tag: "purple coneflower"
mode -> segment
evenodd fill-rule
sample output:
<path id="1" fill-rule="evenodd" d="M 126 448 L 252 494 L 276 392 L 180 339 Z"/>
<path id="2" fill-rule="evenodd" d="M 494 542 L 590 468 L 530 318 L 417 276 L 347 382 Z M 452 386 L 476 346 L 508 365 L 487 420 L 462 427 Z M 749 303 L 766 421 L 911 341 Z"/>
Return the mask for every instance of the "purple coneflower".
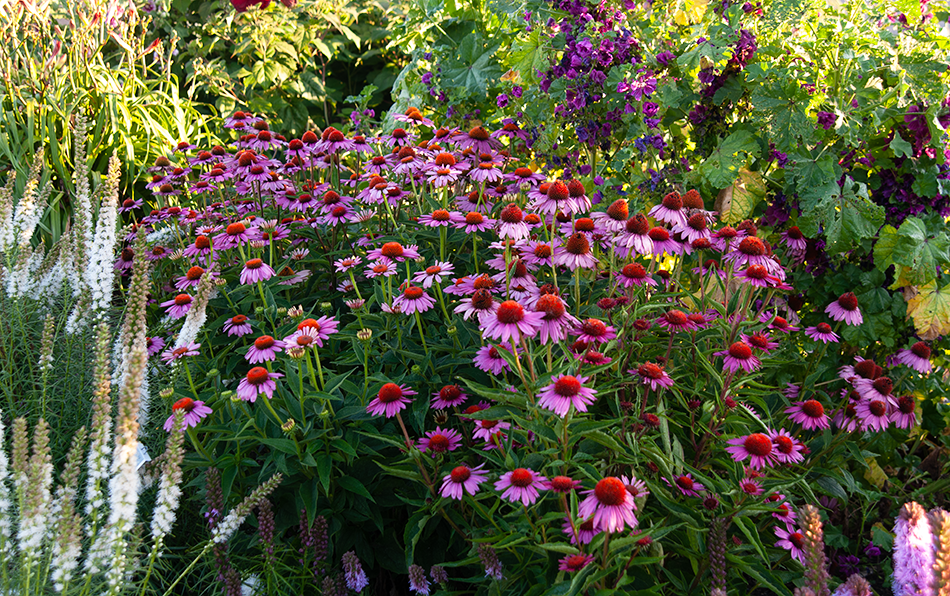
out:
<path id="1" fill-rule="evenodd" d="M 512 340 L 516 343 L 520 342 L 522 336 L 533 337 L 537 334 L 541 326 L 543 318 L 543 313 L 526 311 L 518 302 L 511 300 L 507 300 L 499 305 L 494 313 L 485 317 L 486 321 L 483 325 L 483 337 L 487 339 L 493 339 L 503 342 L 508 342 Z"/>
<path id="2" fill-rule="evenodd" d="M 167 363 L 171 363 L 185 357 L 196 356 L 199 354 L 200 343 L 190 342 L 186 345 L 173 350 L 169 349 L 162 353 L 161 360 Z"/>
<path id="3" fill-rule="evenodd" d="M 496 224 L 495 220 L 488 218 L 476 211 L 471 211 L 454 223 L 455 227 L 463 230 L 468 234 L 475 232 L 484 231 L 492 228 Z"/>
<path id="4" fill-rule="evenodd" d="M 565 571 L 571 573 L 579 571 L 582 569 L 594 560 L 594 556 L 590 554 L 575 554 L 571 555 L 567 555 L 560 560 L 558 569 L 561 571 Z"/>
<path id="5" fill-rule="evenodd" d="M 570 535 L 570 544 L 578 544 L 582 545 L 591 543 L 593 539 L 600 531 L 594 525 L 593 519 L 586 519 L 573 526 L 570 519 L 566 518 L 562 526 L 563 533 Z"/>
<path id="6" fill-rule="evenodd" d="M 252 332 L 252 328 L 248 321 L 248 317 L 244 315 L 236 315 L 226 321 L 223 327 L 228 336 L 235 336 L 240 337 Z"/>
<path id="7" fill-rule="evenodd" d="M 247 261 L 240 275 L 240 284 L 252 284 L 269 279 L 276 273 L 268 264 L 264 263 L 262 259 L 255 258 Z"/>
<path id="8" fill-rule="evenodd" d="M 776 462 L 772 440 L 766 435 L 762 433 L 753 433 L 746 436 L 729 439 L 726 451 L 730 453 L 734 461 L 743 461 L 748 458 L 750 462 L 749 466 L 754 469 L 759 469 L 766 466 L 772 466 Z"/>
<path id="9" fill-rule="evenodd" d="M 179 411 L 184 411 L 184 417 L 182 423 L 182 428 L 196 427 L 199 421 L 214 411 L 201 401 L 197 401 L 186 397 L 175 402 L 172 407 L 173 413 L 166 421 L 163 426 L 164 430 L 169 432 L 173 429 L 175 417 L 174 412 Z"/>
<path id="10" fill-rule="evenodd" d="M 464 299 L 455 307 L 454 312 L 462 315 L 464 320 L 468 320 L 472 314 L 477 314 L 480 323 L 484 317 L 494 313 L 497 310 L 498 304 L 489 290 L 485 289 L 480 289 L 475 291 L 472 296 Z M 545 328 L 542 325 L 542 333 Z"/>
<path id="11" fill-rule="evenodd" d="M 878 399 L 863 399 L 856 405 L 855 412 L 863 430 L 876 430 L 882 432 L 890 425 L 890 408 L 887 401 Z"/>
<path id="12" fill-rule="evenodd" d="M 769 436 L 773 444 L 775 458 L 778 463 L 797 463 L 805 460 L 803 455 L 804 447 L 798 440 L 793 437 L 784 429 L 770 431 Z"/>
<path id="13" fill-rule="evenodd" d="M 566 303 L 559 297 L 553 294 L 544 294 L 537 299 L 534 305 L 535 312 L 544 313 L 541 320 L 538 340 L 543 344 L 560 342 L 568 337 L 568 331 L 578 324 L 578 320 L 567 312 Z"/>
<path id="14" fill-rule="evenodd" d="M 507 348 L 490 345 L 486 345 L 478 349 L 473 360 L 476 367 L 486 372 L 496 375 L 500 375 L 502 371 L 509 368 L 507 361 L 500 355 L 499 350 L 506 350 Z"/>
<path id="15" fill-rule="evenodd" d="M 792 557 L 804 565 L 805 561 L 803 552 L 804 540 L 804 536 L 801 532 L 794 528 L 786 529 L 776 526 L 773 531 L 779 539 L 776 543 L 777 546 L 789 551 Z"/>
<path id="16" fill-rule="evenodd" d="M 461 434 L 452 429 L 443 429 L 438 426 L 435 430 L 426 432 L 426 436 L 418 440 L 418 446 L 421 452 L 430 451 L 433 458 L 438 454 L 453 451 L 459 447 L 462 438 Z"/>
<path id="17" fill-rule="evenodd" d="M 898 398 L 896 407 L 891 414 L 891 420 L 898 428 L 909 429 L 914 427 L 917 423 L 916 412 L 915 414 L 916 402 L 913 395 L 905 395 Z"/>
<path id="18" fill-rule="evenodd" d="M 831 303 L 826 307 L 825 311 L 834 321 L 844 321 L 849 325 L 861 325 L 863 321 L 863 317 L 859 308 L 857 298 L 853 292 L 848 292 L 843 294 L 835 301 Z"/>
<path id="19" fill-rule="evenodd" d="M 498 236 L 503 239 L 510 238 L 516 241 L 526 238 L 529 234 L 529 230 L 524 221 L 524 216 L 522 211 L 515 203 L 510 203 L 500 211 L 498 222 Z"/>
<path id="20" fill-rule="evenodd" d="M 815 326 L 806 328 L 805 333 L 807 336 L 816 341 L 820 341 L 824 343 L 836 343 L 839 341 L 840 337 L 834 332 L 829 324 L 822 322 Z"/>
<path id="21" fill-rule="evenodd" d="M 740 490 L 744 493 L 751 496 L 757 496 L 762 494 L 763 490 L 759 481 L 748 477 L 742 479 L 739 483 Z"/>
<path id="22" fill-rule="evenodd" d="M 663 367 L 651 362 L 646 362 L 638 367 L 635 371 L 633 370 L 627 371 L 632 374 L 635 373 L 640 376 L 644 385 L 650 386 L 651 390 L 656 391 L 661 387 L 666 388 L 673 386 L 674 382 L 672 378 L 666 373 Z"/>
<path id="23" fill-rule="evenodd" d="M 457 466 L 447 475 L 443 479 L 443 483 L 439 492 L 443 498 L 452 498 L 457 500 L 461 500 L 466 492 L 472 496 L 479 491 L 479 485 L 487 480 L 487 472 L 482 470 L 484 463 L 474 468 L 464 465 Z"/>
<path id="24" fill-rule="evenodd" d="M 166 344 L 165 340 L 160 337 L 147 337 L 146 340 L 147 352 L 150 357 L 161 352 Z"/>
<path id="25" fill-rule="evenodd" d="M 404 289 L 402 293 L 394 299 L 392 305 L 394 309 L 399 309 L 403 314 L 410 315 L 417 313 L 424 313 L 434 306 L 435 300 L 430 296 L 420 287 L 410 285 Z"/>
<path id="26" fill-rule="evenodd" d="M 751 347 L 743 341 L 733 343 L 726 351 L 717 352 L 713 355 L 724 357 L 724 370 L 735 372 L 741 368 L 747 372 L 751 372 L 757 368 L 761 363 L 759 359 L 753 355 Z"/>
<path id="27" fill-rule="evenodd" d="M 177 319 L 185 316 L 190 309 L 193 301 L 192 297 L 189 294 L 183 293 L 176 296 L 174 299 L 161 303 L 160 306 L 167 307 L 166 314 L 173 319 Z"/>
<path id="28" fill-rule="evenodd" d="M 553 412 L 564 419 L 573 404 L 577 411 L 586 412 L 588 406 L 594 402 L 596 390 L 582 386 L 589 378 L 582 376 L 561 375 L 551 377 L 552 383 L 540 390 L 538 394 L 538 405 Z"/>
<path id="29" fill-rule="evenodd" d="M 413 260 L 417 259 L 421 256 L 416 245 L 405 247 L 401 244 L 397 242 L 387 242 L 379 248 L 371 250 L 367 254 L 368 259 L 377 260 L 385 259 L 391 261 L 403 262 L 408 259 Z"/>
<path id="30" fill-rule="evenodd" d="M 518 468 L 502 475 L 495 484 L 495 490 L 504 490 L 501 498 L 513 503 L 520 501 L 526 507 L 536 502 L 539 497 L 539 490 L 545 490 L 546 478 L 534 471 L 526 468 Z"/>
<path id="31" fill-rule="evenodd" d="M 335 318 L 328 316 L 323 316 L 318 319 L 307 318 L 300 322 L 297 327 L 298 332 L 307 329 L 310 333 L 316 331 L 315 342 L 319 347 L 323 347 L 323 341 L 329 340 L 329 335 L 337 333 L 339 323 Z"/>
<path id="32" fill-rule="evenodd" d="M 640 286 L 645 284 L 651 286 L 656 286 L 656 282 L 653 278 L 648 276 L 646 269 L 638 263 L 631 263 L 624 266 L 621 270 L 616 272 L 615 275 L 623 287 L 628 288 L 635 286 Z"/>
<path id="33" fill-rule="evenodd" d="M 655 206 L 649 211 L 648 215 L 659 221 L 673 225 L 677 225 L 686 226 L 687 219 L 683 210 L 683 198 L 675 191 L 669 193 L 662 199 L 661 203 Z"/>
<path id="34" fill-rule="evenodd" d="M 694 496 L 698 497 L 700 492 L 704 491 L 705 489 L 704 485 L 696 481 L 692 478 L 691 473 L 679 476 L 675 476 L 672 483 L 664 478 L 664 482 L 671 486 L 674 486 L 681 491 L 684 496 Z"/>
<path id="35" fill-rule="evenodd" d="M 780 345 L 776 342 L 772 341 L 767 332 L 758 332 L 750 334 L 742 334 L 741 339 L 754 349 L 767 353 L 771 352 Z"/>
<path id="36" fill-rule="evenodd" d="M 807 247 L 807 241 L 801 231 L 797 226 L 792 226 L 781 234 L 782 243 L 789 248 L 789 251 L 793 253 L 803 253 Z"/>
<path id="37" fill-rule="evenodd" d="M 931 354 L 931 349 L 926 343 L 919 341 L 914 344 L 908 349 L 902 349 L 896 355 L 896 362 L 906 365 L 923 374 L 929 373 L 932 369 L 932 364 L 930 360 Z"/>
<path id="38" fill-rule="evenodd" d="M 421 271 L 417 272 L 413 277 L 413 281 L 422 283 L 423 288 L 429 289 L 435 283 L 441 284 L 444 277 L 448 276 L 454 273 L 454 267 L 451 263 L 438 261 L 434 264 Z"/>
<path id="39" fill-rule="evenodd" d="M 412 401 L 408 396 L 415 395 L 416 392 L 405 386 L 398 385 L 390 382 L 383 385 L 379 391 L 377 397 L 370 402 L 367 407 L 367 412 L 375 416 L 384 415 L 388 418 L 395 416 L 400 410 L 405 409 L 406 405 Z"/>
<path id="40" fill-rule="evenodd" d="M 676 309 L 672 309 L 662 315 L 656 320 L 656 324 L 667 329 L 670 333 L 674 333 L 684 331 L 691 331 L 695 330 L 695 326 L 684 312 Z"/>
<path id="41" fill-rule="evenodd" d="M 566 266 L 569 270 L 573 271 L 579 268 L 586 269 L 591 269 L 595 267 L 598 260 L 593 256 L 588 238 L 584 233 L 576 232 L 563 241 L 563 243 L 555 247 L 553 255 L 553 264 Z"/>
<path id="42" fill-rule="evenodd" d="M 573 328 L 573 333 L 577 335 L 579 340 L 586 342 L 588 344 L 600 344 L 605 343 L 617 337 L 615 330 L 612 326 L 606 325 L 603 321 L 593 318 L 589 318 L 579 323 Z"/>
<path id="43" fill-rule="evenodd" d="M 337 272 L 341 273 L 346 272 L 359 265 L 362 261 L 361 257 L 355 255 L 343 258 L 336 261 L 334 263 Z"/>
<path id="44" fill-rule="evenodd" d="M 439 391 L 432 394 L 434 398 L 429 406 L 433 409 L 446 409 L 452 407 L 456 407 L 464 403 L 468 397 L 461 389 L 458 385 L 453 384 L 443 386 Z"/>
<path id="45" fill-rule="evenodd" d="M 364 270 L 366 276 L 371 279 L 377 277 L 388 277 L 396 274 L 397 270 L 395 262 L 384 260 L 379 260 L 374 262 Z"/>
<path id="46" fill-rule="evenodd" d="M 245 378 L 241 380 L 236 391 L 237 397 L 245 401 L 255 402 L 258 395 L 262 394 L 269 399 L 273 397 L 273 393 L 276 388 L 276 383 L 275 379 L 282 377 L 282 373 L 269 373 L 264 367 L 254 367 L 247 374 Z"/>
<path id="47" fill-rule="evenodd" d="M 800 423 L 805 430 L 816 430 L 830 428 L 828 417 L 822 404 L 817 400 L 812 399 L 810 400 L 796 402 L 790 407 L 785 410 L 785 412 L 793 422 Z"/>
<path id="48" fill-rule="evenodd" d="M 275 340 L 272 336 L 264 335 L 257 338 L 249 348 L 245 356 L 249 363 L 256 364 L 268 361 L 272 361 L 276 359 L 276 354 L 282 351 L 287 346 L 283 341 Z"/>
<path id="49" fill-rule="evenodd" d="M 634 503 L 633 498 L 623 481 L 616 477 L 605 477 L 596 484 L 593 490 L 585 491 L 586 497 L 578 506 L 578 515 L 583 518 L 593 517 L 593 524 L 595 528 L 610 533 L 622 532 L 626 525 L 633 529 L 637 528 L 638 522 L 634 514 Z"/>

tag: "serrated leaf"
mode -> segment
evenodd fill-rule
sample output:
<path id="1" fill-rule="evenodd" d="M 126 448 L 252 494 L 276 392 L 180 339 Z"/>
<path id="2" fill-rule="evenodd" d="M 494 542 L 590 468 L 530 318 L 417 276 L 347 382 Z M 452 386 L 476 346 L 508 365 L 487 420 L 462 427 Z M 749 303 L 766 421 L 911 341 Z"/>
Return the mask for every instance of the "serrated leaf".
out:
<path id="1" fill-rule="evenodd" d="M 766 185 L 760 173 L 751 172 L 742 167 L 739 171 L 739 178 L 730 186 L 721 190 L 716 203 L 717 210 L 721 213 L 721 220 L 726 223 L 731 224 L 740 222 L 750 217 L 756 206 L 766 195 Z"/>
<path id="2" fill-rule="evenodd" d="M 535 80 L 535 72 L 546 67 L 548 62 L 547 55 L 544 51 L 543 42 L 540 35 L 542 29 L 536 28 L 526 39 L 515 41 L 508 56 L 508 63 L 513 71 L 517 72 L 522 80 L 529 81 Z"/>
<path id="3" fill-rule="evenodd" d="M 714 188 L 721 189 L 728 187 L 736 180 L 740 169 L 746 162 L 749 155 L 759 154 L 759 146 L 750 132 L 743 130 L 738 130 L 726 137 L 704 162 L 699 166 L 699 172 Z"/>
<path id="4" fill-rule="evenodd" d="M 935 281 L 918 288 L 918 293 L 907 302 L 907 316 L 912 319 L 918 334 L 922 339 L 931 340 L 939 336 L 950 333 L 950 285 L 937 289 Z"/>

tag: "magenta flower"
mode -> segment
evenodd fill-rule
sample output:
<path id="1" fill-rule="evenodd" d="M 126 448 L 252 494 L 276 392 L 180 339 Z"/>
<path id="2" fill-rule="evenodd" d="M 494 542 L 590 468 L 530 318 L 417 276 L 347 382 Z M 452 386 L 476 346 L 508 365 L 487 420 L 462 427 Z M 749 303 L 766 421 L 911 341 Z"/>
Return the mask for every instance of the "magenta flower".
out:
<path id="1" fill-rule="evenodd" d="M 792 325 L 784 318 L 776 315 L 773 317 L 773 313 L 763 313 L 760 317 L 760 321 L 764 323 L 768 323 L 768 328 L 779 331 L 783 333 L 788 334 L 799 330 L 799 328 Z"/>
<path id="2" fill-rule="evenodd" d="M 857 298 L 853 292 L 847 292 L 826 307 L 825 311 L 834 321 L 844 321 L 849 325 L 859 325 L 863 323 L 863 318 L 859 308 Z"/>
<path id="3" fill-rule="evenodd" d="M 829 324 L 822 322 L 815 326 L 806 328 L 805 333 L 807 336 L 816 341 L 820 341 L 824 343 L 836 343 L 839 341 L 840 337 L 834 332 Z"/>
<path id="4" fill-rule="evenodd" d="M 426 312 L 434 306 L 435 300 L 430 296 L 420 287 L 410 285 L 404 289 L 402 294 L 393 299 L 392 307 L 407 315 Z"/>
<path id="5" fill-rule="evenodd" d="M 464 403 L 468 397 L 461 389 L 458 385 L 453 384 L 451 385 L 446 385 L 437 392 L 432 394 L 435 399 L 430 403 L 430 408 L 435 409 L 446 409 L 452 407 L 456 407 Z"/>
<path id="6" fill-rule="evenodd" d="M 493 339 L 503 342 L 513 341 L 517 344 L 523 336 L 532 337 L 537 334 L 541 326 L 543 318 L 543 313 L 527 311 L 516 301 L 509 300 L 500 304 L 493 315 L 486 316 L 486 320 L 483 324 L 483 338 L 488 339 Z"/>
<path id="7" fill-rule="evenodd" d="M 560 375 L 562 376 L 551 376 L 553 383 L 546 386 L 538 393 L 538 406 L 550 410 L 564 419 L 573 404 L 577 411 L 586 412 L 588 406 L 594 402 L 596 390 L 582 386 L 589 378 L 580 376 Z"/>
<path id="8" fill-rule="evenodd" d="M 804 537 L 802 533 L 796 529 L 792 528 L 787 530 L 780 527 L 776 526 L 773 531 L 779 539 L 776 543 L 777 546 L 789 551 L 793 558 L 804 565 L 804 555 L 802 550 L 804 543 Z"/>
<path id="9" fill-rule="evenodd" d="M 475 428 L 473 432 L 473 439 L 481 439 L 491 444 L 493 437 L 503 434 L 499 431 L 510 429 L 510 423 L 496 420 L 475 420 Z"/>
<path id="10" fill-rule="evenodd" d="M 797 514 L 793 511 L 788 503 L 784 502 L 785 496 L 783 495 L 774 494 L 767 497 L 766 501 L 770 503 L 779 503 L 776 505 L 776 510 L 772 512 L 772 516 L 777 519 L 784 522 L 788 528 L 791 528 L 797 518 Z"/>
<path id="11" fill-rule="evenodd" d="M 567 494 L 581 486 L 581 483 L 566 476 L 557 476 L 550 479 L 545 483 L 545 488 L 559 494 Z"/>
<path id="12" fill-rule="evenodd" d="M 173 428 L 175 416 L 173 412 L 184 411 L 184 417 L 182 423 L 182 428 L 196 427 L 201 420 L 213 411 L 210 407 L 206 406 L 203 401 L 196 401 L 190 398 L 182 398 L 174 403 L 172 407 L 173 413 L 166 421 L 163 426 L 164 430 L 170 432 Z"/>
<path id="13" fill-rule="evenodd" d="M 497 310 L 498 304 L 489 290 L 485 289 L 480 289 L 475 291 L 473 295 L 464 299 L 455 307 L 454 312 L 462 315 L 464 320 L 468 320 L 475 313 L 480 323 L 486 317 L 492 314 Z"/>
<path id="14" fill-rule="evenodd" d="M 268 335 L 264 335 L 257 338 L 249 348 L 245 356 L 250 364 L 258 364 L 267 361 L 272 361 L 276 359 L 276 354 L 282 351 L 287 345 L 282 341 L 276 340 L 272 337 Z"/>
<path id="15" fill-rule="evenodd" d="M 416 395 L 416 392 L 406 386 L 398 385 L 390 382 L 383 385 L 379 391 L 377 397 L 370 402 L 367 407 L 367 412 L 375 416 L 384 415 L 388 418 L 395 416 L 400 410 L 405 409 L 406 405 L 412 401 L 408 396 Z"/>
<path id="16" fill-rule="evenodd" d="M 571 572 L 578 572 L 594 560 L 594 556 L 590 554 L 574 554 L 572 555 L 567 555 L 560 560 L 558 569 L 562 571 Z"/>
<path id="17" fill-rule="evenodd" d="M 783 429 L 770 431 L 769 437 L 772 441 L 776 461 L 780 463 L 797 463 L 805 460 L 802 453 L 805 447 L 800 442 Z"/>
<path id="18" fill-rule="evenodd" d="M 452 498 L 457 500 L 461 500 L 466 492 L 472 496 L 479 491 L 479 485 L 487 480 L 487 472 L 481 471 L 485 464 L 482 464 L 472 469 L 466 465 L 461 465 L 456 467 L 447 475 L 443 479 L 443 483 L 439 492 L 443 498 Z"/>
<path id="19" fill-rule="evenodd" d="M 377 277 L 388 277 L 396 274 L 397 270 L 395 262 L 383 260 L 377 260 L 364 270 L 366 276 L 371 279 Z"/>
<path id="20" fill-rule="evenodd" d="M 700 483 L 691 478 L 691 472 L 684 475 L 674 477 L 672 484 L 668 479 L 663 479 L 668 485 L 677 487 L 685 496 L 699 496 L 699 492 L 705 491 L 705 487 Z"/>
<path id="21" fill-rule="evenodd" d="M 476 211 L 470 211 L 465 216 L 455 223 L 455 227 L 462 230 L 468 234 L 483 231 L 490 229 L 496 224 L 495 220 L 486 217 L 482 214 Z"/>
<path id="22" fill-rule="evenodd" d="M 507 348 L 499 346 L 487 345 L 478 349 L 473 360 L 476 367 L 483 371 L 488 372 L 494 375 L 500 375 L 503 370 L 510 368 L 506 360 L 500 355 L 499 350 L 507 350 Z"/>
<path id="23" fill-rule="evenodd" d="M 917 423 L 916 412 L 915 414 L 916 402 L 913 395 L 905 395 L 898 398 L 896 407 L 891 414 L 891 421 L 899 428 L 909 429 L 914 427 Z"/>
<path id="24" fill-rule="evenodd" d="M 666 328 L 670 333 L 674 333 L 684 331 L 691 331 L 695 330 L 695 324 L 689 320 L 688 316 L 683 311 L 672 309 L 659 317 L 656 321 L 657 326 Z"/>
<path id="25" fill-rule="evenodd" d="M 498 223 L 498 236 L 503 239 L 508 238 L 518 241 L 528 237 L 529 233 L 529 229 L 524 221 L 524 216 L 522 210 L 515 203 L 511 203 L 502 209 L 499 216 Z"/>
<path id="26" fill-rule="evenodd" d="M 334 264 L 337 272 L 341 273 L 346 272 L 359 265 L 362 261 L 361 257 L 355 255 L 353 256 L 347 257 L 335 261 Z"/>
<path id="27" fill-rule="evenodd" d="M 792 406 L 786 409 L 784 413 L 788 414 L 791 420 L 800 424 L 807 430 L 816 430 L 830 428 L 828 417 L 822 404 L 818 400 L 811 399 L 811 400 L 795 402 Z"/>
<path id="28" fill-rule="evenodd" d="M 656 205 L 649 211 L 648 215 L 659 221 L 673 225 L 677 225 L 685 226 L 687 221 L 686 217 L 683 210 L 683 199 L 677 192 L 673 191 L 665 196 L 660 204 Z"/>
<path id="29" fill-rule="evenodd" d="M 641 286 L 645 284 L 649 286 L 657 286 L 656 282 L 653 278 L 648 276 L 645 268 L 638 263 L 632 263 L 626 265 L 619 271 L 614 274 L 623 287 L 628 288 L 636 286 Z"/>
<path id="30" fill-rule="evenodd" d="M 777 277 L 771 274 L 767 268 L 758 264 L 752 264 L 745 269 L 740 271 L 735 274 L 735 278 L 740 282 L 749 284 L 756 287 L 767 287 L 772 288 L 779 287 L 783 282 Z"/>
<path id="31" fill-rule="evenodd" d="M 547 479 L 536 472 L 526 468 L 518 468 L 502 475 L 495 484 L 495 490 L 504 490 L 502 498 L 513 503 L 520 501 L 526 507 L 536 502 L 539 497 L 539 491 L 546 488 L 545 483 Z"/>
<path id="32" fill-rule="evenodd" d="M 552 260 L 555 265 L 562 265 L 573 271 L 579 268 L 588 269 L 593 269 L 598 261 L 591 252 L 590 243 L 587 236 L 581 232 L 577 232 L 568 237 L 563 243 L 555 247 Z"/>
<path id="33" fill-rule="evenodd" d="M 385 260 L 401 262 L 408 260 L 415 260 L 421 256 L 418 252 L 418 248 L 415 246 L 403 247 L 399 242 L 387 242 L 379 248 L 371 250 L 367 254 L 368 258 L 374 260 L 387 259 Z"/>
<path id="34" fill-rule="evenodd" d="M 578 515 L 584 519 L 593 517 L 593 526 L 599 530 L 611 533 L 622 532 L 627 525 L 632 529 L 637 528 L 638 522 L 634 514 L 634 502 L 633 497 L 622 480 L 616 477 L 605 477 L 596 484 L 594 490 L 584 491 L 587 496 L 578 506 Z"/>
<path id="35" fill-rule="evenodd" d="M 282 377 L 282 373 L 269 373 L 264 367 L 254 367 L 247 374 L 245 378 L 241 380 L 236 391 L 237 397 L 245 401 L 255 402 L 258 395 L 263 394 L 269 399 L 273 397 L 273 393 L 276 388 L 276 383 L 275 379 Z"/>
<path id="36" fill-rule="evenodd" d="M 646 362 L 638 367 L 636 371 L 630 369 L 627 373 L 638 374 L 641 378 L 644 385 L 649 385 L 652 391 L 657 391 L 659 387 L 670 388 L 674 383 L 673 379 L 665 372 L 664 368 L 651 362 Z"/>
<path id="37" fill-rule="evenodd" d="M 164 339 L 160 337 L 147 337 L 146 340 L 147 352 L 150 357 L 161 352 L 164 347 L 165 347 L 166 343 Z"/>
<path id="38" fill-rule="evenodd" d="M 775 462 L 775 455 L 772 441 L 767 435 L 760 433 L 754 433 L 746 436 L 734 438 L 727 441 L 729 447 L 726 447 L 726 451 L 730 453 L 734 461 L 743 461 L 750 458 L 750 468 L 759 469 L 766 466 L 772 466 Z"/>
<path id="39" fill-rule="evenodd" d="M 616 338 L 616 333 L 614 328 L 607 325 L 599 319 L 588 318 L 574 327 L 573 332 L 577 335 L 579 340 L 586 342 L 588 344 L 598 344 L 605 343 Z"/>
<path id="40" fill-rule="evenodd" d="M 452 226 L 465 219 L 459 213 L 449 211 L 445 209 L 438 209 L 429 214 L 419 216 L 418 223 L 429 227 L 445 227 Z"/>
<path id="41" fill-rule="evenodd" d="M 903 364 L 912 368 L 922 374 L 928 374 L 932 369 L 932 364 L 930 360 L 931 354 L 931 348 L 925 343 L 921 341 L 915 343 L 908 349 L 902 349 L 896 355 L 896 362 Z"/>
<path id="42" fill-rule="evenodd" d="M 175 288 L 181 291 L 186 291 L 191 287 L 196 287 L 205 271 L 202 267 L 194 266 L 187 271 L 185 275 L 178 278 L 175 283 Z"/>
<path id="43" fill-rule="evenodd" d="M 307 328 L 308 335 L 312 336 L 317 346 L 322 347 L 324 346 L 323 342 L 329 340 L 329 335 L 338 333 L 338 326 L 339 322 L 334 318 L 329 316 L 323 316 L 318 319 L 307 318 L 300 322 L 297 327 L 299 333 Z"/>
<path id="44" fill-rule="evenodd" d="M 544 294 L 539 297 L 533 307 L 535 311 L 543 314 L 538 339 L 543 344 L 560 342 L 568 337 L 568 331 L 579 325 L 579 321 L 567 312 L 566 303 L 559 297 L 553 294 Z"/>
<path id="45" fill-rule="evenodd" d="M 752 349 L 744 342 L 740 341 L 732 344 L 727 350 L 715 353 L 716 356 L 724 356 L 724 370 L 735 372 L 741 368 L 747 372 L 751 372 L 757 368 L 761 363 L 757 357 L 753 356 Z"/>
<path id="46" fill-rule="evenodd" d="M 185 316 L 191 307 L 193 299 L 189 294 L 182 293 L 176 296 L 174 299 L 161 303 L 160 306 L 167 307 L 166 314 L 173 319 L 177 319 Z"/>
<path id="47" fill-rule="evenodd" d="M 422 287 L 426 289 L 432 287 L 433 283 L 441 284 L 444 278 L 454 273 L 454 267 L 451 263 L 445 262 L 436 262 L 436 264 L 428 267 L 425 270 L 417 272 L 414 276 L 412 280 L 418 283 L 422 283 Z"/>
<path id="48" fill-rule="evenodd" d="M 459 447 L 462 438 L 461 434 L 452 429 L 443 429 L 438 426 L 435 430 L 426 432 L 426 437 L 418 439 L 418 446 L 421 452 L 430 451 L 433 458 L 438 454 L 453 451 Z"/>
<path id="49" fill-rule="evenodd" d="M 741 339 L 751 347 L 756 350 L 768 353 L 775 349 L 779 346 L 778 342 L 771 341 L 771 338 L 767 332 L 758 332 L 750 334 L 742 334 Z"/>
<path id="50" fill-rule="evenodd" d="M 890 425 L 890 408 L 888 402 L 884 400 L 874 399 L 862 399 L 857 405 L 855 411 L 863 430 L 875 430 L 882 432 Z"/>
<path id="51" fill-rule="evenodd" d="M 180 347 L 174 350 L 170 349 L 162 353 L 161 359 L 166 363 L 170 363 L 189 356 L 197 356 L 199 353 L 200 343 L 190 342 L 188 345 Z"/>
<path id="52" fill-rule="evenodd" d="M 269 279 L 275 275 L 275 271 L 261 259 L 257 258 L 247 261 L 240 275 L 240 284 L 252 284 Z"/>
<path id="53" fill-rule="evenodd" d="M 891 405 L 896 404 L 896 400 L 892 394 L 893 388 L 893 382 L 889 377 L 883 376 L 879 376 L 875 379 L 861 378 L 854 379 L 852 384 L 861 397 L 865 399 L 884 401 Z"/>
<path id="54" fill-rule="evenodd" d="M 751 496 L 757 496 L 762 494 L 763 490 L 759 481 L 748 477 L 742 479 L 739 483 L 740 490 L 744 493 Z"/>
<path id="55" fill-rule="evenodd" d="M 571 519 L 565 518 L 564 522 L 562 526 L 563 533 L 570 535 L 570 544 L 580 544 L 582 545 L 591 543 L 593 539 L 600 531 L 595 526 L 592 518 L 584 520 L 572 527 Z"/>
<path id="56" fill-rule="evenodd" d="M 796 254 L 804 253 L 807 247 L 807 241 L 801 231 L 797 226 L 792 226 L 781 234 L 782 243 L 789 248 L 789 252 Z"/>

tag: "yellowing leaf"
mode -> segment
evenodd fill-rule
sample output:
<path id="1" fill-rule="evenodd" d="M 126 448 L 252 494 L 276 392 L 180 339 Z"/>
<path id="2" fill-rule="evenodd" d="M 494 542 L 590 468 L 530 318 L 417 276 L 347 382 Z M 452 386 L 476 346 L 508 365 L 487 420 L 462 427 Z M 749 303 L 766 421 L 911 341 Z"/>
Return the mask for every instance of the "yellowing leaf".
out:
<path id="1" fill-rule="evenodd" d="M 866 461 L 868 468 L 864 475 L 867 480 L 876 486 L 879 490 L 882 489 L 889 479 L 886 474 L 874 458 L 867 458 Z"/>
<path id="2" fill-rule="evenodd" d="M 931 340 L 941 335 L 950 334 L 950 285 L 938 290 L 934 281 L 918 288 L 918 293 L 909 300 L 907 306 L 907 314 L 913 321 L 919 335 L 922 339 Z"/>
<path id="3" fill-rule="evenodd" d="M 519 72 L 513 69 L 510 69 L 501 77 L 501 81 L 514 83 L 516 84 L 521 81 L 521 77 Z"/>
<path id="4" fill-rule="evenodd" d="M 701 22 L 706 10 L 708 4 L 708 0 L 685 0 L 684 5 L 684 10 L 685 16 L 689 21 L 691 23 L 697 23 Z"/>
<path id="5" fill-rule="evenodd" d="M 751 172 L 742 167 L 739 171 L 739 177 L 732 185 L 722 190 L 717 198 L 717 207 L 720 212 L 722 221 L 731 224 L 740 222 L 750 217 L 756 206 L 766 196 L 766 185 L 761 175 L 757 172 Z"/>

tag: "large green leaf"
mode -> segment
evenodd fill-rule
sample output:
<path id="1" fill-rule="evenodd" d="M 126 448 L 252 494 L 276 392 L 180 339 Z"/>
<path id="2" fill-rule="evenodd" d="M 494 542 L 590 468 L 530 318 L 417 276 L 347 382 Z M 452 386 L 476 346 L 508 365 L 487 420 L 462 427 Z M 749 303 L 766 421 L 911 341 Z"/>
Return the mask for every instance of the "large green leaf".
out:
<path id="1" fill-rule="evenodd" d="M 746 163 L 749 155 L 756 155 L 759 151 L 759 146 L 750 132 L 743 130 L 738 130 L 726 137 L 698 169 L 700 173 L 714 188 L 723 189 L 731 185 L 738 177 L 740 168 Z"/>
<path id="2" fill-rule="evenodd" d="M 451 60 L 447 60 L 443 70 L 443 75 L 447 83 L 452 86 L 465 88 L 472 94 L 478 96 L 485 96 L 490 83 L 499 78 L 502 73 L 500 68 L 493 58 L 499 47 L 498 44 L 489 45 L 478 34 L 471 34 L 464 37 L 461 43 L 456 47 Z"/>

